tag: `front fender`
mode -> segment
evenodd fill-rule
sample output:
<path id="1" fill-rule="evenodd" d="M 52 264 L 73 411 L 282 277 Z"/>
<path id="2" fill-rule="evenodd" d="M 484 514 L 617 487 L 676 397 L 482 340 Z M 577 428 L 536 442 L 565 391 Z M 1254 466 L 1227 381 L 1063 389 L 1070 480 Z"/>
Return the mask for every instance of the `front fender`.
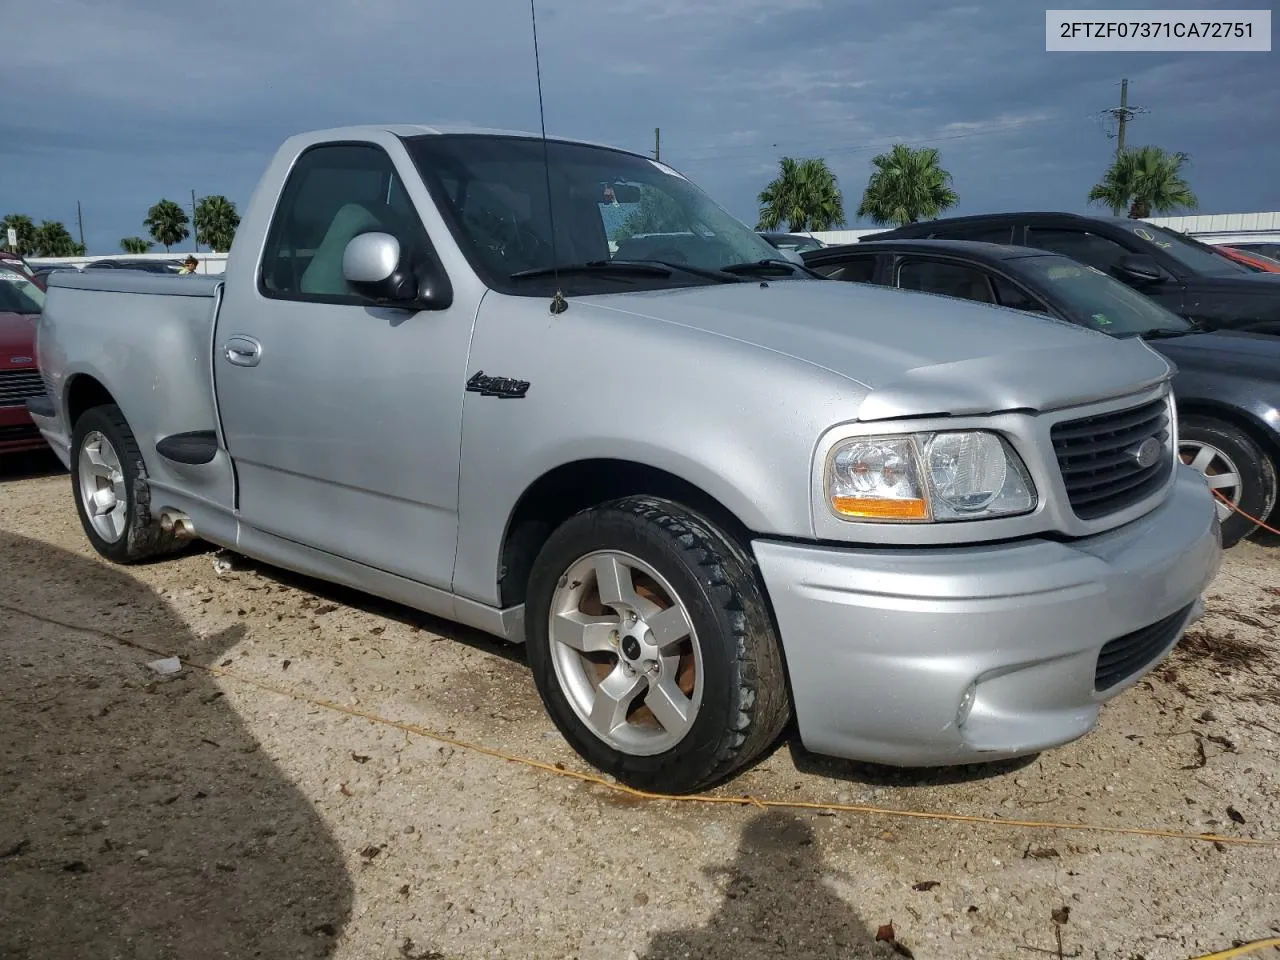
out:
<path id="1" fill-rule="evenodd" d="M 579 460 L 610 459 L 640 463 L 676 476 L 720 502 L 752 532 L 787 537 L 813 536 L 809 488 L 812 458 L 818 437 L 830 425 L 850 419 L 866 392 L 860 384 L 807 363 L 738 341 L 667 323 L 594 308 L 572 299 L 566 312 L 551 316 L 543 299 L 490 296 L 484 300 L 463 382 L 478 372 L 530 382 L 525 396 L 505 398 L 468 392 L 464 401 L 459 494 L 460 536 L 454 575 L 454 592 L 485 603 L 498 603 L 497 573 L 507 521 L 525 491 L 547 472 Z"/>

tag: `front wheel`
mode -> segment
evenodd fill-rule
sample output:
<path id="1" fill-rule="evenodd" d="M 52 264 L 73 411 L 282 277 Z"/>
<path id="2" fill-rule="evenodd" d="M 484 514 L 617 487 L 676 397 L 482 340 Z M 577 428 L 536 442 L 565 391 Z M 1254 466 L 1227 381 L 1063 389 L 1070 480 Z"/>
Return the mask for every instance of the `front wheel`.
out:
<path id="1" fill-rule="evenodd" d="M 133 563 L 171 552 L 181 546 L 172 535 L 161 530 L 157 519 L 150 515 L 145 465 L 137 442 L 121 411 L 115 405 L 104 405 L 87 410 L 76 423 L 72 436 L 70 455 L 73 493 L 84 532 L 97 553 L 114 562 L 124 564 Z"/>
<path id="2" fill-rule="evenodd" d="M 1179 426 L 1179 452 L 1181 460 L 1204 475 L 1210 489 L 1215 495 L 1215 504 L 1222 527 L 1223 547 L 1231 547 L 1255 531 L 1259 525 L 1244 514 L 1262 520 L 1272 511 L 1277 499 L 1277 469 L 1270 459 L 1247 434 L 1229 423 L 1212 418 L 1192 415 L 1181 419 Z"/>
<path id="3" fill-rule="evenodd" d="M 671 501 L 632 496 L 587 510 L 564 522 L 542 547 L 529 582 L 526 615 L 528 655 L 540 696 L 561 733 L 587 762 L 635 788 L 674 794 L 692 792 L 725 777 L 761 754 L 775 741 L 791 716 L 781 652 L 764 596 L 746 552 L 707 519 Z"/>

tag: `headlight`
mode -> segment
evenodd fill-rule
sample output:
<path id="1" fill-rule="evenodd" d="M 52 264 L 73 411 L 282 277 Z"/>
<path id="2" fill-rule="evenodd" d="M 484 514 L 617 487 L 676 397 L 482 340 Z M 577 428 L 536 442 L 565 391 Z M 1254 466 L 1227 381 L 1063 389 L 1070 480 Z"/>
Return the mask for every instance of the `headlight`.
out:
<path id="1" fill-rule="evenodd" d="M 989 518 L 1030 512 L 1036 505 L 1036 493 L 1024 463 L 1001 436 L 987 431 L 951 431 L 886 437 L 864 437 L 847 440 L 835 447 L 829 456 L 825 482 L 829 506 L 838 517 L 853 520 L 926 522 Z"/>

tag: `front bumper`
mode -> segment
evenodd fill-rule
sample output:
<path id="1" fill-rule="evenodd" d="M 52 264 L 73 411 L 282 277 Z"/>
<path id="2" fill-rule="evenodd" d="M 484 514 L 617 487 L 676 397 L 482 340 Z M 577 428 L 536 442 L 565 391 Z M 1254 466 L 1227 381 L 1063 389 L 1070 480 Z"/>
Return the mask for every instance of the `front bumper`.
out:
<path id="1" fill-rule="evenodd" d="M 1200 596 L 1221 565 L 1221 538 L 1213 504 L 1202 477 L 1182 466 L 1168 500 L 1153 512 L 1108 533 L 1066 543 L 1041 539 L 961 548 L 868 549 L 824 547 L 758 540 L 752 545 L 780 627 L 801 741 L 814 753 L 901 766 L 964 764 L 1025 755 L 1075 740 L 1094 728 L 1102 704 L 1138 680 L 1175 645 L 1187 625 L 1201 614 Z"/>

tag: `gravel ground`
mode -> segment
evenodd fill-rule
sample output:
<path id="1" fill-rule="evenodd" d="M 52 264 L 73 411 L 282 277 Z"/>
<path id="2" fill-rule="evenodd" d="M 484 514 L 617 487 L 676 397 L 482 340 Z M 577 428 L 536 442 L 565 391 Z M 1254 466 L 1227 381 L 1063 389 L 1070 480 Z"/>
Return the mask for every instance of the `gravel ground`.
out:
<path id="1" fill-rule="evenodd" d="M 67 476 L 42 456 L 0 467 L 0 958 L 409 958 L 443 960 L 486 957 L 669 960 L 684 958 L 1082 958 L 1181 960 L 1280 933 L 1280 848 L 871 814 L 634 800 L 603 787 L 443 744 L 405 726 L 583 771 L 542 711 L 520 650 L 401 608 L 276 570 L 201 548 L 169 561 L 126 569 L 98 561 L 78 528 Z M 871 806 L 1280 840 L 1280 550 L 1249 542 L 1233 550 L 1208 596 L 1209 614 L 1165 665 L 1106 709 L 1099 729 L 1079 742 L 1023 762 L 951 772 L 898 772 L 814 758 L 788 742 L 717 794 Z M 180 656 L 185 669 L 163 680 L 148 670 L 152 651 Z"/>

